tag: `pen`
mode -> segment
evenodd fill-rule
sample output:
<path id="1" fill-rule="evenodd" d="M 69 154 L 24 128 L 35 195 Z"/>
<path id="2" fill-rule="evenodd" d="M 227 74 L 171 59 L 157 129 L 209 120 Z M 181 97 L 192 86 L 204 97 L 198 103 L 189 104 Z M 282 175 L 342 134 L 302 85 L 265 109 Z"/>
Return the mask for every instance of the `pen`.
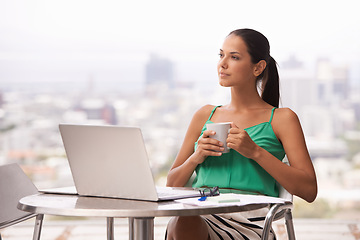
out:
<path id="1" fill-rule="evenodd" d="M 207 196 L 203 196 L 198 199 L 200 201 L 205 201 L 207 198 Z"/>

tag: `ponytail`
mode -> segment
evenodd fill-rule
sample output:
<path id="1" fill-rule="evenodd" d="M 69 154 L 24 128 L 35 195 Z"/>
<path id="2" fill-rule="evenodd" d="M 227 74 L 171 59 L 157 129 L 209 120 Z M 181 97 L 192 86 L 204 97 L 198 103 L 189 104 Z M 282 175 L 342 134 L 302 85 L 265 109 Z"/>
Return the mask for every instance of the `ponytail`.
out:
<path id="1" fill-rule="evenodd" d="M 271 105 L 275 107 L 279 107 L 280 92 L 279 87 L 279 78 L 276 61 L 270 56 L 270 58 L 264 71 L 264 74 L 261 81 L 261 96 L 264 101 Z"/>

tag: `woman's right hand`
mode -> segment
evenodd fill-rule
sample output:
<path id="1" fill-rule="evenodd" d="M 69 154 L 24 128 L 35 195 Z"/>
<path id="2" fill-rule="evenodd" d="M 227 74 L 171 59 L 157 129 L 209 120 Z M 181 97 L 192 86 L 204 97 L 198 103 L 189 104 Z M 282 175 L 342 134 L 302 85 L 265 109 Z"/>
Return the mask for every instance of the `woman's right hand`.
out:
<path id="1" fill-rule="evenodd" d="M 206 131 L 202 132 L 203 127 L 211 114 L 211 113 L 215 106 L 210 105 L 206 105 L 199 109 L 194 115 L 190 123 L 184 139 L 183 143 L 175 160 L 169 171 L 167 178 L 167 186 L 176 187 L 184 187 L 189 180 L 196 169 L 197 166 L 203 162 L 204 162 L 207 156 L 221 156 L 221 153 L 215 151 L 221 151 L 222 144 L 218 141 L 210 138 L 212 136 L 216 133 L 212 131 Z M 197 141 L 197 146 L 194 152 L 194 145 Z"/>
<path id="2" fill-rule="evenodd" d="M 196 157 L 194 156 L 194 160 L 195 160 L 197 164 L 201 164 L 208 156 L 220 156 L 223 154 L 219 151 L 224 151 L 224 147 L 223 143 L 215 139 L 209 137 L 216 134 L 214 131 L 210 130 L 206 130 L 205 132 L 204 130 L 202 137 L 198 140 L 198 144 L 195 152 L 193 154 L 197 156 Z"/>

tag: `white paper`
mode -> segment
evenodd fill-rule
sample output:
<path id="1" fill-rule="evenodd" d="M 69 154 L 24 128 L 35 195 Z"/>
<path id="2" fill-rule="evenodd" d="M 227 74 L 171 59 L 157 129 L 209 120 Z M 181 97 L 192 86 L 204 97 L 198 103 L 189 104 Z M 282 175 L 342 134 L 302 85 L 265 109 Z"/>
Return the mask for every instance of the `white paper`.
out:
<path id="1" fill-rule="evenodd" d="M 233 193 L 223 193 L 222 196 L 227 194 L 226 198 L 232 198 L 241 200 L 238 202 L 228 202 L 220 203 L 213 201 L 208 201 L 208 199 L 205 201 L 201 201 L 197 200 L 200 198 L 190 198 L 175 200 L 176 201 L 185 204 L 187 204 L 199 206 L 215 206 L 219 205 L 224 206 L 228 205 L 229 206 L 240 206 L 252 204 L 257 204 L 270 203 L 268 204 L 277 203 L 283 203 L 287 202 L 287 200 L 280 198 L 266 196 L 260 195 L 235 194 Z M 212 198 L 216 198 L 216 195 L 215 197 Z"/>

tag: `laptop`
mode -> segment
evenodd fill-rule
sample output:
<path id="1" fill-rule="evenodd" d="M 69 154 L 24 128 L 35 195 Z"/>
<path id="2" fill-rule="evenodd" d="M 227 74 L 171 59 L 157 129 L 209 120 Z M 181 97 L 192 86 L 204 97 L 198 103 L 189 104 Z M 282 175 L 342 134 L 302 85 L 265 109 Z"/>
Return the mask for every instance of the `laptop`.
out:
<path id="1" fill-rule="evenodd" d="M 178 188 L 156 187 L 153 178 L 142 134 L 141 129 L 136 127 L 112 126 L 102 126 L 69 124 L 60 124 L 59 127 L 64 146 L 69 163 L 77 194 L 85 196 L 107 197 L 138 200 L 155 201 L 170 200 L 200 196 L 199 190 L 194 189 L 184 189 Z"/>

